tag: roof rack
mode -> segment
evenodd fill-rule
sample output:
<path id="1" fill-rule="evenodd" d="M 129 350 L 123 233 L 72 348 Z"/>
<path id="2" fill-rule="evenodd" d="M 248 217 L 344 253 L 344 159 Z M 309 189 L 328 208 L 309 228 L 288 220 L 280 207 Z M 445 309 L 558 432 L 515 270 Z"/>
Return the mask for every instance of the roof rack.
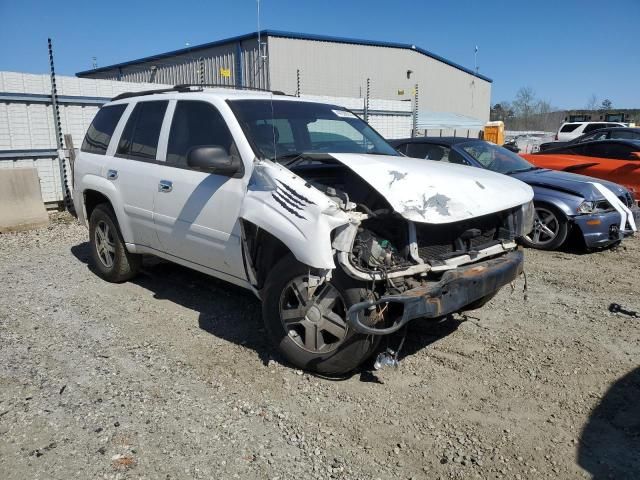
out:
<path id="1" fill-rule="evenodd" d="M 126 92 L 118 95 L 110 100 L 113 101 L 129 98 L 163 93 L 178 92 L 186 92 L 203 91 L 204 88 L 209 88 L 213 87 L 220 88 L 224 88 L 240 90 L 246 90 L 272 93 L 275 95 L 287 95 L 281 91 L 264 89 L 255 87 L 221 84 L 205 83 L 207 84 L 180 84 L 170 88 L 132 92 Z"/>
<path id="2" fill-rule="evenodd" d="M 203 87 L 210 88 L 214 87 L 217 88 L 224 88 L 242 90 L 256 91 L 272 93 L 276 95 L 287 95 L 283 92 L 278 90 L 272 90 L 255 87 L 246 86 L 238 85 L 218 84 L 214 83 L 201 83 L 195 84 L 183 84 L 177 85 L 173 88 L 183 88 L 200 87 L 201 90 Z"/>

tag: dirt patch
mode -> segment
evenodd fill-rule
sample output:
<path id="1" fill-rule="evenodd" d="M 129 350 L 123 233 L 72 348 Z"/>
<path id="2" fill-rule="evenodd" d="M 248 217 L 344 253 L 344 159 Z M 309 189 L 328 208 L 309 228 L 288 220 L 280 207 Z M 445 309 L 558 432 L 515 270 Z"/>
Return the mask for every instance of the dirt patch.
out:
<path id="1" fill-rule="evenodd" d="M 46 229 L 0 237 L 0 478 L 296 478 L 635 478 L 640 468 L 640 320 L 607 312 L 611 302 L 640 310 L 640 240 L 627 240 L 623 248 L 589 254 L 527 251 L 528 300 L 524 301 L 521 279 L 467 319 L 416 325 L 407 339 L 399 369 L 374 372 L 366 368 L 339 382 L 320 378 L 283 366 L 267 344 L 260 320 L 260 305 L 250 293 L 168 263 L 145 259 L 145 273 L 131 283 L 107 284 L 90 271 L 86 229 L 59 217 Z"/>

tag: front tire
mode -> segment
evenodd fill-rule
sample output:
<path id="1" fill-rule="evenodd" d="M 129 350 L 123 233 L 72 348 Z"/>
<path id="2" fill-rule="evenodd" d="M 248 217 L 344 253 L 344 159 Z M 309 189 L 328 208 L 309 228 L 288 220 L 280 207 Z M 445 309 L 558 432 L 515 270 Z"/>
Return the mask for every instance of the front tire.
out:
<path id="1" fill-rule="evenodd" d="M 141 256 L 127 252 L 114 212 L 108 204 L 100 204 L 92 211 L 89 223 L 90 246 L 93 265 L 98 275 L 105 280 L 115 283 L 124 282 L 136 276 L 141 266 Z"/>
<path id="2" fill-rule="evenodd" d="M 569 231 L 569 224 L 567 218 L 555 206 L 544 204 L 535 204 L 534 229 L 529 234 L 522 238 L 522 242 L 525 246 L 542 250 L 555 250 L 561 247 L 567 239 Z"/>
<path id="3" fill-rule="evenodd" d="M 347 276 L 340 267 L 334 270 L 331 280 L 323 282 L 310 296 L 308 287 L 310 269 L 296 260 L 292 255 L 288 255 L 275 265 L 269 275 L 262 293 L 263 303 L 263 317 L 266 329 L 273 343 L 288 361 L 299 368 L 327 375 L 340 375 L 351 371 L 357 367 L 371 355 L 379 343 L 380 337 L 360 334 L 352 330 L 345 321 L 346 312 L 351 305 L 362 301 L 365 292 L 363 285 Z"/>

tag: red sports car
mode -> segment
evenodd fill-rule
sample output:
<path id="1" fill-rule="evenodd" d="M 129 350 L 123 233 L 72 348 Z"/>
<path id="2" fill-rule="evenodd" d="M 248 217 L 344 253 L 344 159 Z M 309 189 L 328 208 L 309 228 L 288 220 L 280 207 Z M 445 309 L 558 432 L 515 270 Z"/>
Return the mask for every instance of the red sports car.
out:
<path id="1" fill-rule="evenodd" d="M 640 201 L 640 141 L 636 140 L 603 140 L 593 141 L 550 149 L 534 154 L 522 154 L 528 161 L 539 167 L 574 172 L 593 177 L 605 179 L 622 185 L 631 191 L 637 201 Z"/>

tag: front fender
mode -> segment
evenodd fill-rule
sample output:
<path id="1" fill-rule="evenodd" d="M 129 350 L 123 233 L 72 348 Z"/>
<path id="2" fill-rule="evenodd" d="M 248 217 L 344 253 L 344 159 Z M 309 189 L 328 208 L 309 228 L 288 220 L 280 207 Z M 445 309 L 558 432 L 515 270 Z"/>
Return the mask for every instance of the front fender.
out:
<path id="1" fill-rule="evenodd" d="M 331 239 L 331 231 L 349 222 L 349 216 L 325 195 L 285 168 L 272 162 L 262 161 L 255 165 L 241 210 L 240 217 L 267 231 L 286 245 L 298 261 L 311 267 L 322 269 L 335 269 Z"/>
<path id="2" fill-rule="evenodd" d="M 556 207 L 569 218 L 571 218 L 575 216 L 577 212 L 577 208 L 583 200 L 581 197 L 558 191 L 538 187 L 534 187 L 534 203 L 542 202 Z"/>
<path id="3" fill-rule="evenodd" d="M 132 243 L 134 239 L 131 226 L 127 220 L 128 218 L 123 209 L 123 204 L 121 196 L 113 183 L 105 178 L 94 174 L 89 174 L 84 176 L 80 182 L 79 196 L 76 197 L 78 202 L 82 201 L 81 209 L 83 217 L 85 217 L 87 225 L 89 220 L 86 216 L 86 212 L 84 202 L 84 195 L 87 190 L 94 190 L 105 196 L 110 202 L 116 216 L 121 233 L 126 243 Z M 75 209 L 78 211 L 78 204 Z"/>

